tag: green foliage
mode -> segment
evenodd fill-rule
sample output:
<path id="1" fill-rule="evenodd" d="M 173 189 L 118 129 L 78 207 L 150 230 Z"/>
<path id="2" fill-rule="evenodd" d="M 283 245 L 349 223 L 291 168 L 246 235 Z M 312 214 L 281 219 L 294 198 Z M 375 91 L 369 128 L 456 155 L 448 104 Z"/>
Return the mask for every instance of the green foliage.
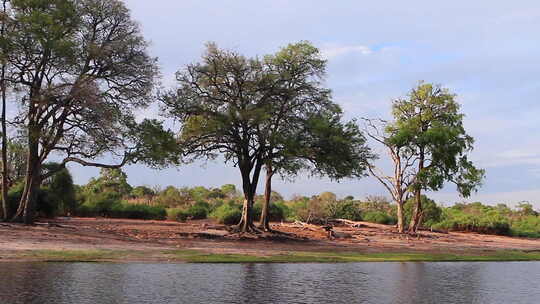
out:
<path id="1" fill-rule="evenodd" d="M 196 220 L 202 219 L 206 219 L 208 215 L 210 208 L 211 208 L 209 204 L 205 202 L 197 202 L 197 203 L 190 207 L 186 210 L 186 214 L 188 218 Z"/>
<path id="2" fill-rule="evenodd" d="M 388 225 L 392 225 L 396 223 L 397 219 L 396 218 L 391 216 L 384 212 L 380 211 L 369 211 L 362 214 L 362 219 L 367 222 L 369 222 Z"/>
<path id="3" fill-rule="evenodd" d="M 210 217 L 216 219 L 219 223 L 227 225 L 233 225 L 239 223 L 242 215 L 241 205 L 234 204 L 229 202 L 222 205 L 213 211 L 210 215 Z"/>
<path id="4" fill-rule="evenodd" d="M 127 181 L 127 175 L 120 169 L 101 169 L 100 173 L 100 177 L 96 179 L 92 178 L 86 186 L 86 191 L 89 196 L 96 195 L 107 192 L 116 193 L 120 197 L 128 196 L 131 192 L 132 188 Z"/>
<path id="5" fill-rule="evenodd" d="M 274 221 L 276 222 L 284 220 L 286 217 L 286 213 L 288 212 L 287 208 L 284 204 L 272 203 L 269 205 L 268 216 L 268 220 L 270 221 Z M 262 203 L 258 202 L 253 206 L 253 215 L 254 219 L 259 219 L 261 214 L 262 208 Z"/>
<path id="6" fill-rule="evenodd" d="M 536 238 L 540 238 L 540 217 L 532 215 L 528 215 L 518 219 L 512 222 L 511 227 L 511 235 L 515 236 L 524 237 Z"/>
<path id="7" fill-rule="evenodd" d="M 358 204 L 351 199 L 347 200 L 347 199 L 339 203 L 335 214 L 335 218 L 345 219 L 355 221 L 361 221 L 362 219 L 362 214 Z"/>
<path id="8" fill-rule="evenodd" d="M 456 207 L 446 208 L 443 210 L 442 219 L 439 223 L 433 224 L 431 228 L 455 231 L 462 231 L 504 235 L 509 234 L 510 230 L 509 220 L 492 207 L 470 204 L 473 205 L 466 208 Z"/>
<path id="9" fill-rule="evenodd" d="M 113 204 L 108 212 L 108 216 L 114 218 L 138 219 L 149 220 L 162 220 L 166 218 L 167 214 L 165 208 L 157 206 L 152 206 L 136 204 L 131 204 L 123 202 Z"/>
<path id="10" fill-rule="evenodd" d="M 442 212 L 442 208 L 439 207 L 435 202 L 423 194 L 421 198 L 422 208 L 422 223 L 418 224 L 421 226 L 430 227 L 441 220 Z M 414 209 L 416 202 L 414 198 L 410 198 L 404 205 L 404 209 L 405 221 L 406 224 L 410 223 L 411 218 L 413 214 Z"/>
<path id="11" fill-rule="evenodd" d="M 417 87 L 412 90 L 407 98 L 393 101 L 393 114 L 395 121 L 387 127 L 386 133 L 390 134 L 388 141 L 393 146 L 406 148 L 408 154 L 419 158 L 415 182 L 412 186 L 413 189 L 431 190 L 435 191 L 441 189 L 446 181 L 455 183 L 458 190 L 463 196 L 467 197 L 480 186 L 484 176 L 484 170 L 477 169 L 468 158 L 467 154 L 473 149 L 474 139 L 466 133 L 463 124 L 464 115 L 460 111 L 460 106 L 456 100 L 456 96 L 447 89 L 428 83 L 421 82 Z"/>
<path id="12" fill-rule="evenodd" d="M 167 220 L 172 221 L 180 221 L 182 222 L 186 220 L 187 219 L 187 215 L 185 214 L 184 209 L 180 208 L 167 208 L 166 210 L 167 216 Z"/>
<path id="13" fill-rule="evenodd" d="M 68 169 L 65 168 L 54 174 L 48 181 L 43 182 L 42 190 L 47 194 L 47 199 L 55 207 L 51 209 L 49 214 L 62 215 L 74 214 L 77 208 L 77 204 L 75 192 L 75 188 L 72 177 Z"/>
<path id="14" fill-rule="evenodd" d="M 130 196 L 134 197 L 135 198 L 142 198 L 151 197 L 155 195 L 155 192 L 151 189 L 145 186 L 138 186 L 134 188 L 133 188 L 130 194 Z"/>

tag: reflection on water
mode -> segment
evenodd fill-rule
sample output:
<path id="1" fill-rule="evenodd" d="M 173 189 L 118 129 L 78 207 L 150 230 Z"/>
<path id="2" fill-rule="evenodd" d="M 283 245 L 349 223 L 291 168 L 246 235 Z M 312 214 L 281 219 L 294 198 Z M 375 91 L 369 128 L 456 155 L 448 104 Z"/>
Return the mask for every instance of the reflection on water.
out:
<path id="1" fill-rule="evenodd" d="M 368 263 L 346 264 L 115 264 L 58 263 L 54 264 L 34 263 L 3 263 L 0 278 L 0 303 L 40 303 L 82 303 L 250 303 L 540 303 L 540 262 L 500 263 Z"/>

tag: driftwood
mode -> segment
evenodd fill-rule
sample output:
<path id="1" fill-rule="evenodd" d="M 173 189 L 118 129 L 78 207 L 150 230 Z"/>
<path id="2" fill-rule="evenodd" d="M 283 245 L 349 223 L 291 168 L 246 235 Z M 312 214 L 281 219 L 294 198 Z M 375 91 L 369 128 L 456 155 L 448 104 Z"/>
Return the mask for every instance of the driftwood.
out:
<path id="1" fill-rule="evenodd" d="M 77 227 L 73 226 L 63 225 L 55 223 L 48 222 L 48 223 L 35 222 L 34 225 L 39 226 L 55 227 L 62 228 L 73 229 L 77 229 Z"/>

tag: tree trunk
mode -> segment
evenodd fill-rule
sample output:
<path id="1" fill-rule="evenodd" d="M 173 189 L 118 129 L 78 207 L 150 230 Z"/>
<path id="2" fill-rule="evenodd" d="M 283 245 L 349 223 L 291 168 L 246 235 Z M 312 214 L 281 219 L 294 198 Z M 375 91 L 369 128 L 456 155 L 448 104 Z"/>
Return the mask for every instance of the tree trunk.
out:
<path id="1" fill-rule="evenodd" d="M 409 232 L 416 233 L 418 229 L 421 224 L 422 215 L 421 190 L 422 189 L 420 184 L 417 184 L 415 191 L 415 206 L 413 214 L 411 220 L 409 228 Z M 421 174 L 424 168 L 424 164 L 425 158 L 424 150 L 422 147 L 420 150 L 418 170 L 417 174 Z"/>
<path id="2" fill-rule="evenodd" d="M 250 197 L 246 196 L 244 200 L 241 219 L 237 227 L 239 231 L 245 233 L 250 232 L 256 230 L 253 228 L 255 228 L 253 224 L 252 209 L 254 202 L 253 196 Z"/>
<path id="3" fill-rule="evenodd" d="M 422 190 L 419 189 L 415 190 L 415 205 L 414 209 L 409 228 L 409 232 L 414 233 L 416 233 L 420 225 L 422 210 L 421 195 L 421 191 Z"/>
<path id="4" fill-rule="evenodd" d="M 265 197 L 262 208 L 260 219 L 260 228 L 266 231 L 271 231 L 269 223 L 269 209 L 271 197 L 272 189 L 272 179 L 274 172 L 271 164 L 267 164 L 266 169 L 265 192 Z"/>
<path id="5" fill-rule="evenodd" d="M 397 222 L 398 228 L 398 232 L 400 233 L 404 233 L 405 229 L 404 224 L 404 214 L 403 209 L 404 205 L 403 201 L 399 201 L 398 203 L 397 201 L 397 214 L 398 224 Z"/>
<path id="6" fill-rule="evenodd" d="M 1 182 L 2 192 L 2 216 L 3 220 L 7 220 L 10 214 L 7 199 L 8 201 L 8 175 L 7 144 L 8 144 L 7 139 L 6 114 L 6 92 L 7 88 L 6 81 L 6 67 L 5 62 L 2 62 L 2 66 L 0 84 L 2 92 L 1 96 L 2 100 L 2 114 L 1 118 L 2 146 L 1 154 L 2 170 L 1 174 L 2 176 Z M 5 34 L 5 22 L 2 22 L 1 32 L 0 34 L 3 38 Z M 3 10 L 4 16 L 6 13 L 6 1 L 4 0 L 3 3 Z"/>
<path id="7" fill-rule="evenodd" d="M 38 138 L 35 128 L 29 128 L 30 130 L 28 138 L 28 148 L 27 165 L 24 190 L 19 205 L 18 210 L 12 220 L 16 222 L 23 222 L 26 224 L 33 224 L 37 200 L 38 191 L 41 184 L 41 163 L 39 159 L 39 149 Z"/>

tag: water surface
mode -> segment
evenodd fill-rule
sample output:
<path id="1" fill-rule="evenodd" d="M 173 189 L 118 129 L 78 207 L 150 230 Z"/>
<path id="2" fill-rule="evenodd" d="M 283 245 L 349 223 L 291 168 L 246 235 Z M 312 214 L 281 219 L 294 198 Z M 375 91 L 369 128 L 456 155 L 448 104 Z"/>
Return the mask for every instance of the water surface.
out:
<path id="1" fill-rule="evenodd" d="M 343 264 L 113 264 L 91 263 L 0 263 L 2 269 L 0 277 L 0 303 L 78 304 L 124 303 L 351 303 L 540 303 L 540 262 L 511 262 L 485 263 L 458 262 L 454 263 L 365 263 Z"/>

